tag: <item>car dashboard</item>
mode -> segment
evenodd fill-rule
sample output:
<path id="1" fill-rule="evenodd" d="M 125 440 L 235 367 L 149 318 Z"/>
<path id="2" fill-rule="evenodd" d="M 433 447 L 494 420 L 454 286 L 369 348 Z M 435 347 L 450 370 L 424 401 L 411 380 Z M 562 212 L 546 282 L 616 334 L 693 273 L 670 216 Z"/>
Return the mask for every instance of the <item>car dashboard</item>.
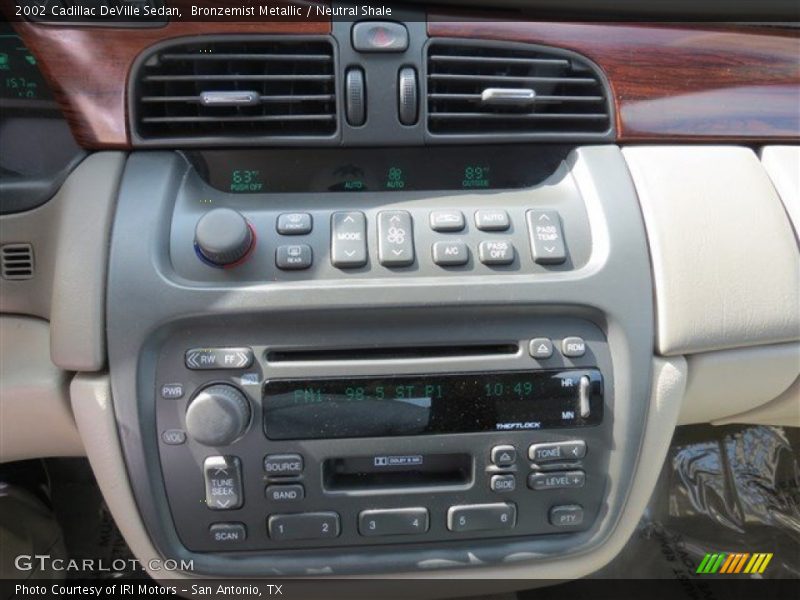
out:
<path id="1" fill-rule="evenodd" d="M 798 230 L 800 140 L 800 39 L 794 27 L 699 22 L 538 20 L 527 12 L 403 4 L 382 15 L 248 20 L 157 17 L 139 22 L 14 20 L 0 51 L 17 71 L 6 80 L 0 141 L 4 144 L 2 224 L 4 368 L 5 410 L 40 432 L 33 440 L 3 416 L 4 460 L 85 453 L 123 535 L 137 557 L 191 561 L 193 570 L 171 576 L 229 577 L 347 575 L 527 579 L 576 579 L 598 570 L 620 551 L 642 515 L 677 424 L 795 421 L 800 341 Z M 25 403 L 32 373 L 44 403 Z M 25 133 L 33 131 L 50 147 L 26 148 Z M 189 3 L 169 2 L 185 14 Z"/>

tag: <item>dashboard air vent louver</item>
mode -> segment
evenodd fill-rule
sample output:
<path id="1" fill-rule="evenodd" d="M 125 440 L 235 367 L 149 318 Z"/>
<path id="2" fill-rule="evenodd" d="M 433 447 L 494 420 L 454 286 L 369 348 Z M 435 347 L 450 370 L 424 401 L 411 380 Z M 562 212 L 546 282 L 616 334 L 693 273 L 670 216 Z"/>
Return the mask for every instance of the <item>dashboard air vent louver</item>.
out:
<path id="1" fill-rule="evenodd" d="M 337 133 L 334 53 L 332 45 L 328 40 L 266 39 L 242 40 L 201 40 L 163 47 L 143 60 L 135 76 L 134 116 L 137 133 L 142 140 L 181 139 L 264 139 L 329 137 Z"/>
<path id="2" fill-rule="evenodd" d="M 431 134 L 438 135 L 517 137 L 531 138 L 548 137 L 597 138 L 611 134 L 611 121 L 607 91 L 599 71 L 586 60 L 561 50 L 516 44 L 469 42 L 454 40 L 438 40 L 429 44 L 427 58 L 427 82 L 428 128 Z"/>
<path id="3" fill-rule="evenodd" d="M 4 280 L 23 280 L 32 279 L 34 272 L 34 261 L 32 244 L 27 243 L 16 243 L 12 244 L 7 244 L 0 247 L 0 274 Z"/>

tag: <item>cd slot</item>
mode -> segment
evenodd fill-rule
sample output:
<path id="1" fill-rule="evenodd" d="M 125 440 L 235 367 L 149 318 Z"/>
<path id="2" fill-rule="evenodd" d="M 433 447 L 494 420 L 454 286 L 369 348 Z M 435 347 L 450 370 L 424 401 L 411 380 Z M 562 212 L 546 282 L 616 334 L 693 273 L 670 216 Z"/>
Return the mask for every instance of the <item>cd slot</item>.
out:
<path id="1" fill-rule="evenodd" d="M 378 489 L 396 489 L 467 485 L 472 479 L 472 460 L 470 454 L 460 453 L 451 454 L 415 455 L 385 455 L 326 459 L 323 466 L 323 480 L 326 491 L 335 492 L 374 491 Z"/>
<path id="2" fill-rule="evenodd" d="M 519 343 L 497 343 L 495 344 L 453 345 L 379 347 L 367 347 L 343 349 L 315 350 L 289 350 L 271 351 L 267 353 L 267 361 L 274 363 L 326 361 L 383 360 L 486 356 L 513 355 L 519 353 Z"/>

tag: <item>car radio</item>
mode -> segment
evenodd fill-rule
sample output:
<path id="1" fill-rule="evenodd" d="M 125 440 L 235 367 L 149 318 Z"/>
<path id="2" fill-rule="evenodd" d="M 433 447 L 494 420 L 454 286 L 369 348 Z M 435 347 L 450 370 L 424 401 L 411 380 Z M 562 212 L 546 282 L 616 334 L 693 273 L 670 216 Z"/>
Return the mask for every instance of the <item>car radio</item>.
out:
<path id="1" fill-rule="evenodd" d="M 204 345 L 200 339 L 167 342 L 159 363 L 156 408 L 160 458 L 173 518 L 180 539 L 190 550 L 222 552 L 452 541 L 510 536 L 566 534 L 590 529 L 602 507 L 613 391 L 604 336 L 593 324 L 578 320 L 546 319 L 529 339 L 511 339 L 514 328 L 509 322 L 494 331 L 504 336 L 501 342 L 472 339 L 446 345 L 429 338 L 421 343 L 375 348 L 304 348 L 261 345 L 238 336 L 234 343 Z"/>

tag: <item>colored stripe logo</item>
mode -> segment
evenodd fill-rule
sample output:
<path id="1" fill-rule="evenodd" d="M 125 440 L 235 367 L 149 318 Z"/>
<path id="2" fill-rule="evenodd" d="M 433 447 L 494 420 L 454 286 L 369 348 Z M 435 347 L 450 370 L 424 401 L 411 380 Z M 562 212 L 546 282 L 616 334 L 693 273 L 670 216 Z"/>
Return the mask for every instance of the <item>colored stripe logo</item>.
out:
<path id="1" fill-rule="evenodd" d="M 760 574 L 764 572 L 767 566 L 773 557 L 773 553 L 707 553 L 696 570 L 696 574 Z"/>

